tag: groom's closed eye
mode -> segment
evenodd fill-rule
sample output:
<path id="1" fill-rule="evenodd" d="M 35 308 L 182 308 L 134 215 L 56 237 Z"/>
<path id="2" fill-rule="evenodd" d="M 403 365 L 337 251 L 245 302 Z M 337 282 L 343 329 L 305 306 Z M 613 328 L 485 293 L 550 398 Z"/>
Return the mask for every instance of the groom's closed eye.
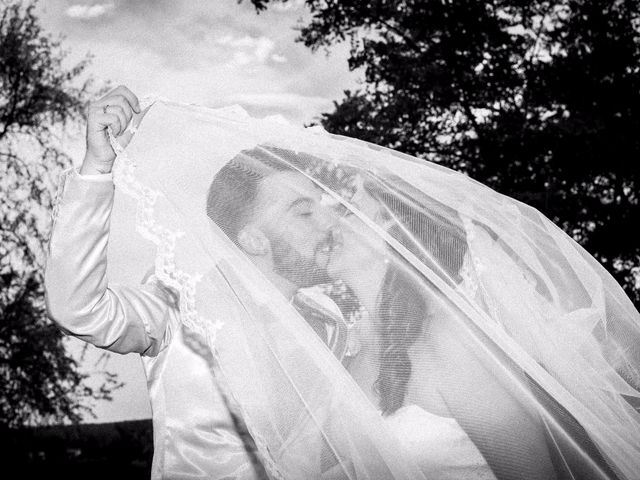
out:
<path id="1" fill-rule="evenodd" d="M 300 198 L 291 203 L 288 209 L 297 215 L 304 216 L 310 216 L 313 212 L 313 200 L 309 198 Z"/>

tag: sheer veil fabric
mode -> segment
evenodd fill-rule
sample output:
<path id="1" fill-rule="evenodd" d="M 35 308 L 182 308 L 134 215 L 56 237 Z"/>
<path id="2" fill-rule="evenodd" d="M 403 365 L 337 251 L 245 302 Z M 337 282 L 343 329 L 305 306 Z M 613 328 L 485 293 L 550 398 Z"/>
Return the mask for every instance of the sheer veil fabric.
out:
<path id="1" fill-rule="evenodd" d="M 197 352 L 206 357 L 218 382 L 255 441 L 259 457 L 271 478 L 375 479 L 486 478 L 637 478 L 640 471 L 640 316 L 617 282 L 586 252 L 537 210 L 500 194 L 459 173 L 386 148 L 312 128 L 295 127 L 277 118 L 254 119 L 238 107 L 213 109 L 146 96 L 147 110 L 125 150 L 111 137 L 118 155 L 114 169 L 116 192 L 109 244 L 110 281 L 138 284 L 152 265 L 157 279 L 176 295 L 184 332 Z"/>

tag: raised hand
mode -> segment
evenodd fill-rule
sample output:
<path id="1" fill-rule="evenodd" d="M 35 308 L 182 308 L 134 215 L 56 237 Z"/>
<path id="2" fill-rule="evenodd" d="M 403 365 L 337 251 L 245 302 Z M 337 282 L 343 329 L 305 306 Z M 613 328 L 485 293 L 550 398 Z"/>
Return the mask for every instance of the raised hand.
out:
<path id="1" fill-rule="evenodd" d="M 120 144 L 124 147 L 131 141 L 132 133 L 126 130 L 133 117 L 143 116 L 137 96 L 127 87 L 120 85 L 98 100 L 89 102 L 86 137 L 86 152 L 80 172 L 82 174 L 88 174 L 107 173 L 111 171 L 116 155 L 109 141 L 107 127 L 111 127 L 112 132 Z"/>

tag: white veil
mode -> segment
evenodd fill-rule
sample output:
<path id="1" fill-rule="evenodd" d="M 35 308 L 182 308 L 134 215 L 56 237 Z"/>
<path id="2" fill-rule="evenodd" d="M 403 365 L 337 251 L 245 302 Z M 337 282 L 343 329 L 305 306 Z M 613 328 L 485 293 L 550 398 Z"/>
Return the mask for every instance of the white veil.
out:
<path id="1" fill-rule="evenodd" d="M 112 282 L 139 282 L 153 260 L 158 281 L 177 292 L 184 331 L 196 350 L 211 360 L 212 372 L 254 439 L 260 459 L 271 478 L 419 479 L 424 478 L 637 478 L 640 467 L 640 315 L 618 284 L 589 254 L 536 210 L 446 168 L 378 146 L 311 128 L 305 130 L 274 119 L 253 119 L 238 107 L 213 109 L 147 97 L 148 110 L 125 150 L 112 138 L 118 156 L 113 170 L 117 193 L 112 217 L 109 256 L 120 267 L 109 274 Z M 313 266 L 305 256 L 305 248 L 313 253 Z M 290 285 L 300 287 L 292 297 Z"/>

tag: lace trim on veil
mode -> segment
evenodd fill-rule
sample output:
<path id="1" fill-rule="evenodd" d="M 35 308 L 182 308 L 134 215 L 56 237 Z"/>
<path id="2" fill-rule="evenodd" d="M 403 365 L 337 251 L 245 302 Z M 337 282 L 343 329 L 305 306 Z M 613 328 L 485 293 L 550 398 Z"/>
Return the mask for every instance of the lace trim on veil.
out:
<path id="1" fill-rule="evenodd" d="M 154 244 L 156 248 L 155 261 L 155 276 L 166 285 L 174 289 L 179 294 L 179 313 L 182 324 L 193 332 L 204 338 L 209 349 L 208 355 L 203 353 L 203 358 L 209 363 L 213 373 L 215 366 L 210 356 L 216 357 L 215 341 L 217 331 L 223 327 L 224 322 L 217 320 L 206 320 L 198 314 L 195 304 L 197 283 L 201 280 L 201 275 L 191 275 L 177 267 L 175 263 L 176 240 L 183 236 L 184 232 L 168 229 L 157 223 L 154 218 L 154 206 L 161 192 L 154 190 L 143 184 L 135 177 L 136 163 L 119 143 L 109 126 L 107 130 L 110 143 L 116 154 L 116 158 L 113 167 L 113 180 L 115 186 L 136 201 L 136 215 L 135 224 L 137 233 Z M 270 478 L 277 480 L 285 480 L 270 454 L 266 442 L 253 432 L 249 424 L 245 422 L 257 447 L 260 460 Z M 227 402 L 227 406 L 237 408 L 243 414 L 241 406 L 234 399 L 233 395 L 225 385 L 223 379 L 215 376 L 221 391 Z M 140 99 L 140 105 L 142 110 L 152 106 L 157 100 L 177 104 L 158 95 L 148 95 Z M 196 351 L 202 351 L 204 344 L 194 335 L 185 330 L 185 341 Z M 132 121 L 126 129 L 135 135 L 137 128 Z M 186 102 L 179 105 L 190 106 Z"/>

